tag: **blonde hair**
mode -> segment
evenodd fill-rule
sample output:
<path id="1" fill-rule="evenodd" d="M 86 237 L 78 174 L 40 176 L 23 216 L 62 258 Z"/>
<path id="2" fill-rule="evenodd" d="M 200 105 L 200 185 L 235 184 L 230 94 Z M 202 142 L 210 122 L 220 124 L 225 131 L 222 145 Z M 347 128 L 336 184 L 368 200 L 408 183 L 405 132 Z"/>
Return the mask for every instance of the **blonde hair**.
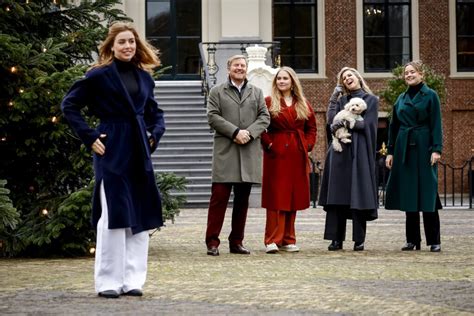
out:
<path id="1" fill-rule="evenodd" d="M 297 114 L 297 119 L 303 120 L 307 119 L 310 113 L 306 99 L 304 96 L 301 84 L 295 72 L 292 68 L 284 66 L 279 69 L 277 73 L 276 73 L 272 82 L 272 88 L 271 105 L 269 111 L 273 117 L 278 116 L 281 111 L 281 99 L 283 96 L 277 86 L 277 80 L 278 74 L 282 71 L 286 71 L 289 75 L 291 79 L 292 87 L 291 91 L 292 97 L 296 99 L 295 109 Z"/>
<path id="2" fill-rule="evenodd" d="M 411 61 L 405 64 L 403 68 L 405 72 L 405 70 L 407 66 L 412 66 L 415 70 L 416 71 L 421 74 L 422 78 L 422 82 L 423 81 L 424 69 L 425 67 L 422 61 L 420 60 L 413 60 L 415 61 Z"/>
<path id="3" fill-rule="evenodd" d="M 374 94 L 373 93 L 363 78 L 357 70 L 353 68 L 349 67 L 343 67 L 339 72 L 337 76 L 337 83 L 343 86 L 344 94 L 349 94 L 350 92 L 345 86 L 343 82 L 343 76 L 345 72 L 350 71 L 357 77 L 360 83 L 361 87 L 361 89 L 367 93 L 372 94 Z"/>
<path id="4" fill-rule="evenodd" d="M 246 56 L 242 55 L 234 55 L 230 57 L 227 61 L 227 69 L 230 70 L 230 67 L 233 61 L 239 59 L 244 59 L 247 66 L 248 64 Z"/>
<path id="5" fill-rule="evenodd" d="M 152 72 L 153 68 L 160 66 L 161 64 L 159 57 L 159 51 L 145 40 L 141 39 L 132 23 L 118 21 L 120 22 L 115 22 L 109 27 L 108 34 L 106 38 L 99 47 L 99 56 L 98 60 L 91 68 L 91 69 L 100 67 L 110 65 L 114 59 L 112 48 L 114 44 L 116 36 L 120 33 L 127 31 L 132 32 L 135 38 L 136 46 L 136 52 L 130 62 L 140 68 L 149 72 Z"/>

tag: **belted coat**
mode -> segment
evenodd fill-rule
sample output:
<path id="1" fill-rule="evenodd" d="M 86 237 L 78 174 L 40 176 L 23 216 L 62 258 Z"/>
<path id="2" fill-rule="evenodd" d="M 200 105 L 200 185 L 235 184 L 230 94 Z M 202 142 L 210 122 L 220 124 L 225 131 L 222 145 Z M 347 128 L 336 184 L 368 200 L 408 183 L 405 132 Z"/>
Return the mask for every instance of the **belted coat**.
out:
<path id="1" fill-rule="evenodd" d="M 223 183 L 261 183 L 262 169 L 262 151 L 260 143 L 260 135 L 269 126 L 270 118 L 261 89 L 246 83 L 240 96 L 238 90 L 227 81 L 212 88 L 209 94 L 207 109 L 207 116 L 210 127 L 215 130 L 214 136 L 212 166 L 212 182 Z M 242 146 L 234 142 L 235 132 L 239 129 L 244 129 L 249 131 L 253 139 Z"/>
<path id="2" fill-rule="evenodd" d="M 385 208 L 410 212 L 414 211 L 433 212 L 441 207 L 438 198 L 438 179 L 437 166 L 430 163 L 432 152 L 442 152 L 442 128 L 439 96 L 435 92 L 424 84 L 412 100 L 407 92 L 401 94 L 395 103 L 389 128 L 388 153 L 393 155 L 393 162 L 386 188 L 386 197 Z"/>
<path id="3" fill-rule="evenodd" d="M 134 234 L 147 230 L 163 226 L 161 199 L 156 183 L 151 159 L 151 155 L 165 131 L 163 112 L 158 106 L 154 98 L 154 81 L 149 73 L 137 67 L 134 70 L 140 90 L 134 97 L 130 96 L 120 77 L 116 63 L 92 69 L 86 73 L 85 78 L 75 82 L 63 100 L 61 107 L 65 117 L 78 136 L 89 149 L 100 134 L 107 134 L 105 155 L 101 156 L 93 153 L 95 184 L 92 205 L 92 223 L 95 228 L 102 212 L 100 202 L 100 185 L 103 181 L 108 207 L 109 229 L 118 228 L 130 228 Z M 90 112 L 100 120 L 98 127 L 90 127 L 81 113 L 81 109 L 87 105 Z M 154 146 L 150 148 L 149 137 L 154 138 Z"/>
<path id="4" fill-rule="evenodd" d="M 281 97 L 281 111 L 277 117 L 272 116 L 270 125 L 266 132 L 262 134 L 261 139 L 264 152 L 262 191 L 262 207 L 272 210 L 288 211 L 301 210 L 308 208 L 310 204 L 309 175 L 310 171 L 308 154 L 315 145 L 316 137 L 316 124 L 314 112 L 308 102 L 309 115 L 307 119 L 297 119 L 297 114 L 295 108 L 295 103 L 290 107 L 286 106 L 284 99 Z M 271 105 L 271 96 L 265 99 L 268 109 Z"/>

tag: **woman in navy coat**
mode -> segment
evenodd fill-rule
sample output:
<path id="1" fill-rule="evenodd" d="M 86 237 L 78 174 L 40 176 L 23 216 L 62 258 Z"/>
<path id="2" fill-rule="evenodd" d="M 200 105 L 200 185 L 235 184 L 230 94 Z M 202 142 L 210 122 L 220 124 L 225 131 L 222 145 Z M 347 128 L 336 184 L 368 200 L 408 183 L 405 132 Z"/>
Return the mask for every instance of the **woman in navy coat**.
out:
<path id="1" fill-rule="evenodd" d="M 135 28 L 129 23 L 117 22 L 111 26 L 107 37 L 99 49 L 99 59 L 86 74 L 84 78 L 74 83 L 62 102 L 62 108 L 64 115 L 73 129 L 87 147 L 93 150 L 95 178 L 92 213 L 92 222 L 97 231 L 95 270 L 95 288 L 100 297 L 117 298 L 120 294 L 137 296 L 141 296 L 146 276 L 149 235 L 146 231 L 163 225 L 160 194 L 156 185 L 151 159 L 151 154 L 156 148 L 165 130 L 163 115 L 154 98 L 154 81 L 148 71 L 161 64 L 152 46 L 140 38 Z M 86 106 L 101 121 L 97 127 L 89 126 L 81 113 L 81 109 Z"/>

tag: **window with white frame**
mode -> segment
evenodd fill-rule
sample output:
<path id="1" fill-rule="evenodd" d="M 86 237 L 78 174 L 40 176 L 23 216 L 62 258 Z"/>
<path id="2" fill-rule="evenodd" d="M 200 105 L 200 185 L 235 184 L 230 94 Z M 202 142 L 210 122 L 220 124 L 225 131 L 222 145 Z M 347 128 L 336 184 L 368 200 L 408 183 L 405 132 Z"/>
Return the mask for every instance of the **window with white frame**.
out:
<path id="1" fill-rule="evenodd" d="M 319 73 L 318 60 L 318 0 L 273 0 L 273 40 L 281 42 L 280 53 L 280 57 L 281 65 L 289 66 L 299 73 Z"/>
<path id="2" fill-rule="evenodd" d="M 364 51 L 363 60 L 365 73 L 379 73 L 390 72 L 394 67 L 404 64 L 412 59 L 412 39 L 411 0 L 364 0 L 362 9 L 363 17 L 363 43 Z"/>
<path id="3" fill-rule="evenodd" d="M 457 72 L 474 72 L 474 0 L 456 0 L 456 48 Z"/>

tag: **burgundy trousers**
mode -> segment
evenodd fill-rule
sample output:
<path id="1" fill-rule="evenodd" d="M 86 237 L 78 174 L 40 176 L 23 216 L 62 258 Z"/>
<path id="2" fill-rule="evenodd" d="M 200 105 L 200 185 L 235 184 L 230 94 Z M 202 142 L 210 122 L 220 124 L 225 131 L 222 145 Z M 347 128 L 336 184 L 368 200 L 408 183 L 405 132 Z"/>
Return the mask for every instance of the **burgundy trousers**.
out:
<path id="1" fill-rule="evenodd" d="M 234 189 L 234 195 L 232 216 L 231 231 L 228 238 L 230 247 L 234 246 L 241 245 L 244 238 L 244 233 L 252 183 L 212 183 L 212 188 L 210 201 L 209 205 L 207 227 L 205 240 L 207 247 L 218 247 L 220 243 L 219 237 L 224 221 L 226 211 L 232 188 Z"/>

